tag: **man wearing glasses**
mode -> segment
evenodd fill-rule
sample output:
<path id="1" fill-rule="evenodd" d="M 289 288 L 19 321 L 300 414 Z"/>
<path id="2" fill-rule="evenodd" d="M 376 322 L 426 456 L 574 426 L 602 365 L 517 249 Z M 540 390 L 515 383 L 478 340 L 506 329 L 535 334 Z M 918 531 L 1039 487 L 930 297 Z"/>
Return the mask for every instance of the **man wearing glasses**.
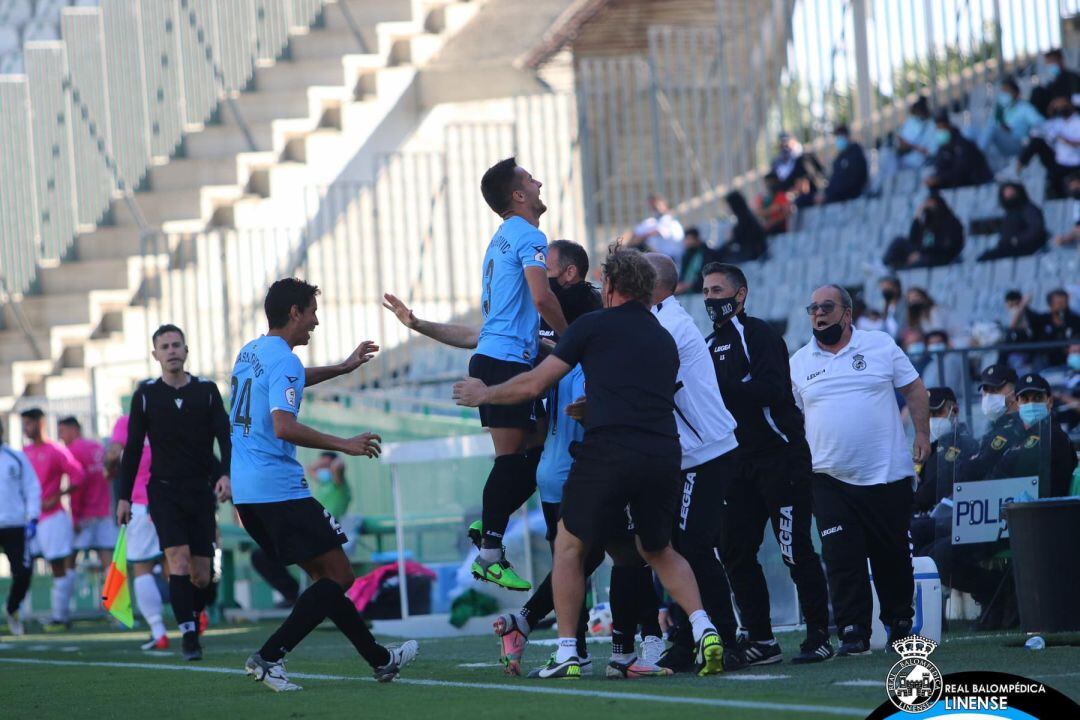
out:
<path id="1" fill-rule="evenodd" d="M 808 310 L 814 338 L 791 358 L 791 377 L 796 402 L 803 411 L 813 465 L 813 502 L 841 644 L 838 656 L 869 654 L 872 604 L 867 564 L 869 558 L 881 610 L 881 620 L 889 632 L 889 643 L 910 634 L 912 628 L 914 581 L 909 542 L 909 522 L 914 490 L 914 464 L 924 462 L 930 451 L 928 396 L 918 373 L 891 337 L 880 331 L 856 330 L 852 324 L 852 301 L 848 292 L 835 284 L 814 290 Z M 915 429 L 914 447 L 909 449 L 896 400 L 896 390 L 904 397 Z"/>

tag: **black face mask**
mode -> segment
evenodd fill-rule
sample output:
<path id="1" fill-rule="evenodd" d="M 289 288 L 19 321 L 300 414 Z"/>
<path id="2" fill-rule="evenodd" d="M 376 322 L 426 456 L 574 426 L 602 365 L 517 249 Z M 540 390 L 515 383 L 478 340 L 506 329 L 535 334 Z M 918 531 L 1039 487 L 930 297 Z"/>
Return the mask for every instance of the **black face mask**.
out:
<path id="1" fill-rule="evenodd" d="M 1014 209 L 1022 206 L 1024 202 L 1022 197 L 1019 195 L 1014 195 L 1007 197 L 1003 196 L 1001 201 L 1003 206 L 1008 209 Z"/>
<path id="2" fill-rule="evenodd" d="M 882 289 L 882 296 L 886 303 L 891 303 L 897 296 L 895 291 L 891 289 Z"/>
<path id="3" fill-rule="evenodd" d="M 718 326 L 724 323 L 732 316 L 736 314 L 737 301 L 734 296 L 726 298 L 719 298 L 705 299 L 705 306 L 710 318 L 714 325 Z"/>
<path id="4" fill-rule="evenodd" d="M 843 326 L 838 322 L 821 329 L 813 328 L 813 334 L 816 340 L 823 346 L 832 346 L 837 344 L 841 339 L 843 332 Z"/>
<path id="5" fill-rule="evenodd" d="M 556 277 L 549 277 L 549 286 L 552 292 L 558 297 L 563 290 L 562 286 L 560 286 Z"/>
<path id="6" fill-rule="evenodd" d="M 921 316 L 923 312 L 927 309 L 928 305 L 925 303 L 919 302 L 909 303 L 909 310 L 913 315 L 917 316 Z"/>

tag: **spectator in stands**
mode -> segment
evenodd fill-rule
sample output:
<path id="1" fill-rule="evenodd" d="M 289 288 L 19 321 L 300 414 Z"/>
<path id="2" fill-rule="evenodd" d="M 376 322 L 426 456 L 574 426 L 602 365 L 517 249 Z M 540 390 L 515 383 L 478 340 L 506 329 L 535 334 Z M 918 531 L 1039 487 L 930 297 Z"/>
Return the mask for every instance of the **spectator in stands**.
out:
<path id="1" fill-rule="evenodd" d="M 776 173 L 771 171 L 764 176 L 764 191 L 755 198 L 754 211 L 767 235 L 773 235 L 787 232 L 788 221 L 792 214 L 793 208 L 786 192 L 782 191 L 780 181 Z"/>
<path id="2" fill-rule="evenodd" d="M 625 242 L 628 246 L 646 249 L 662 253 L 671 257 L 676 264 L 680 263 L 683 252 L 684 231 L 682 225 L 672 214 L 666 198 L 657 194 L 653 194 L 647 199 L 652 213 L 636 226 L 631 237 Z"/>
<path id="3" fill-rule="evenodd" d="M 898 337 L 907 315 L 906 301 L 902 294 L 900 279 L 894 276 L 884 276 L 878 280 L 878 288 L 881 294 L 883 302 L 881 308 L 870 308 L 859 318 L 856 327 L 861 330 L 878 330 L 883 331 L 895 338 Z"/>
<path id="4" fill-rule="evenodd" d="M 1080 339 L 1080 316 L 1073 312 L 1069 306 L 1069 295 L 1064 288 L 1057 288 L 1050 291 L 1046 297 L 1048 313 L 1041 313 L 1031 310 L 1025 302 L 1023 309 L 1027 326 L 1030 330 L 1030 340 L 1034 342 L 1050 342 Z M 1064 367 L 1068 361 L 1068 348 L 1064 346 L 1040 353 L 1042 361 L 1040 367 Z M 1026 296 L 1025 301 L 1030 301 Z"/>
<path id="5" fill-rule="evenodd" d="M 1033 89 L 1030 97 L 1031 103 L 1040 114 L 1046 116 L 1051 102 L 1054 98 L 1062 96 L 1069 97 L 1080 92 L 1080 75 L 1064 67 L 1063 55 L 1061 49 L 1053 49 L 1044 54 L 1044 69 L 1039 73 L 1041 84 Z"/>
<path id="6" fill-rule="evenodd" d="M 1077 113 L 1070 97 L 1060 96 L 1050 101 L 1048 119 L 1042 126 L 1041 137 L 1032 137 L 1017 158 L 1018 169 L 1022 170 L 1033 157 L 1037 157 L 1046 170 L 1047 176 L 1047 199 L 1059 199 L 1066 196 L 1066 178 L 1080 169 L 1080 114 Z"/>
<path id="7" fill-rule="evenodd" d="M 916 329 L 925 334 L 934 329 L 939 329 L 949 326 L 946 311 L 939 306 L 923 287 L 911 286 L 905 294 L 906 304 L 906 314 L 903 325 L 904 327 Z"/>
<path id="8" fill-rule="evenodd" d="M 993 175 L 985 156 L 975 143 L 965 137 L 956 126 L 952 124 L 947 111 L 942 110 L 935 117 L 936 134 L 938 146 L 933 163 L 933 174 L 927 177 L 925 182 L 928 187 L 935 189 L 943 189 L 971 186 L 992 182 Z"/>
<path id="9" fill-rule="evenodd" d="M 927 99 L 920 96 L 909 108 L 909 114 L 893 138 L 893 146 L 882 148 L 878 158 L 879 171 L 872 192 L 877 193 L 886 181 L 901 170 L 915 171 L 924 166 L 929 158 L 933 156 L 937 148 L 936 131 Z"/>
<path id="10" fill-rule="evenodd" d="M 897 237 L 891 243 L 883 259 L 884 264 L 894 270 L 913 268 L 941 266 L 953 262 L 962 252 L 964 244 L 964 227 L 942 197 L 936 193 L 931 193 L 918 208 L 907 237 Z"/>
<path id="11" fill-rule="evenodd" d="M 995 106 L 993 119 L 985 126 L 980 134 L 978 144 L 981 150 L 985 151 L 992 145 L 1002 155 L 1009 158 L 1019 155 L 1033 130 L 1041 127 L 1045 119 L 1032 104 L 1021 98 L 1018 84 L 1011 76 L 1002 81 Z"/>
<path id="12" fill-rule="evenodd" d="M 981 255 L 977 260 L 982 261 L 1030 255 L 1038 251 L 1045 246 L 1048 236 L 1043 211 L 1031 201 L 1023 184 L 1016 182 L 1006 182 L 999 189 L 999 204 L 1006 213 L 1001 222 L 999 242 Z"/>
<path id="13" fill-rule="evenodd" d="M 867 161 L 861 145 L 851 140 L 849 128 L 846 124 L 840 124 L 835 127 L 834 132 L 837 155 L 834 160 L 827 187 L 823 192 L 819 192 L 815 200 L 816 204 L 825 204 L 855 199 L 861 195 L 866 184 L 868 176 Z"/>
<path id="14" fill-rule="evenodd" d="M 916 555 L 926 555 L 936 538 L 949 537 L 952 513 L 951 503 L 942 503 L 947 498 L 951 499 L 955 480 L 962 475 L 964 463 L 978 451 L 978 445 L 965 425 L 959 421 L 958 403 L 954 391 L 949 387 L 928 387 L 930 415 L 930 429 L 931 451 L 926 461 L 916 468 L 917 476 L 911 532 Z"/>
<path id="15" fill-rule="evenodd" d="M 765 230 L 749 207 L 743 195 L 737 191 L 731 191 L 724 197 L 736 219 L 736 225 L 731 229 L 725 243 L 717 250 L 718 261 L 724 263 L 736 263 L 755 260 L 763 256 L 767 248 L 767 240 Z"/>
<path id="16" fill-rule="evenodd" d="M 778 139 L 779 149 L 777 156 L 771 161 L 771 171 L 778 177 L 780 190 L 787 192 L 795 192 L 800 196 L 809 195 L 811 204 L 824 170 L 815 156 L 804 154 L 800 143 L 788 133 L 781 133 Z"/>
<path id="17" fill-rule="evenodd" d="M 1068 375 L 1062 387 L 1055 390 L 1055 410 L 1060 421 L 1072 432 L 1080 425 L 1080 342 L 1069 345 L 1067 359 Z"/>
<path id="18" fill-rule="evenodd" d="M 1080 205 L 1077 205 L 1074 217 L 1074 224 L 1070 229 L 1054 238 L 1055 245 L 1062 247 L 1072 247 L 1077 246 L 1080 241 Z M 1065 180 L 1067 194 L 1070 199 L 1075 200 L 1080 200 L 1080 172 L 1073 172 Z"/>
<path id="19" fill-rule="evenodd" d="M 901 330 L 899 344 L 901 348 L 908 357 L 912 365 L 921 376 L 922 372 L 929 360 L 926 351 L 926 344 L 924 335 L 918 328 L 905 328 Z"/>
<path id="20" fill-rule="evenodd" d="M 944 330 L 938 329 L 925 333 L 926 349 L 928 361 L 921 373 L 925 384 L 929 387 L 937 386 L 948 388 L 959 388 L 968 382 L 968 376 L 963 359 L 959 353 L 951 352 L 952 346 L 948 333 Z"/>
<path id="21" fill-rule="evenodd" d="M 694 293 L 701 293 L 703 286 L 702 268 L 709 262 L 712 252 L 702 240 L 697 227 L 690 227 L 685 230 L 684 239 L 684 250 L 681 261 L 678 285 L 677 283 L 675 294 Z"/>

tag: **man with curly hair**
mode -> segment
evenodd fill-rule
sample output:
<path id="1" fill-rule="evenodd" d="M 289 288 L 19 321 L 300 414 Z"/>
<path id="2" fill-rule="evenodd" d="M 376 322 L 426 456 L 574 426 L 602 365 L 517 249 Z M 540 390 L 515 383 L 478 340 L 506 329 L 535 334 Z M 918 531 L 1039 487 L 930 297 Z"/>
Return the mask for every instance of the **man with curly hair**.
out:
<path id="1" fill-rule="evenodd" d="M 673 549 L 670 539 L 679 507 L 681 453 L 674 414 L 679 358 L 675 341 L 649 310 L 657 273 L 640 252 L 612 247 L 604 264 L 602 297 L 605 309 L 582 316 L 562 335 L 553 353 L 534 369 L 492 387 L 473 377 L 455 384 L 453 396 L 463 406 L 516 404 L 535 398 L 579 364 L 583 367 L 588 395 L 584 439 L 574 453 L 574 462 L 565 485 L 556 540 L 553 579 L 559 639 L 557 651 L 538 675 L 542 678 L 580 678 L 581 666 L 574 636 L 584 594 L 584 560 L 590 549 L 603 544 L 614 557 L 637 549 L 679 605 L 689 613 L 700 675 L 721 673 L 723 648 L 717 633 L 702 605 L 698 585 L 686 560 Z M 626 533 L 629 519 L 636 537 L 632 546 Z"/>

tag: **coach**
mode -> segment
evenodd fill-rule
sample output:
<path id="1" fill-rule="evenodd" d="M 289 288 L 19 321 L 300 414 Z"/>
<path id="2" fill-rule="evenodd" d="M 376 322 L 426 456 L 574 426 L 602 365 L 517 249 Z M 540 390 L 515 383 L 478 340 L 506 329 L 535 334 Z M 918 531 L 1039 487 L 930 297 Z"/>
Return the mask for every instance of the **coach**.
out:
<path id="1" fill-rule="evenodd" d="M 912 460 L 922 462 L 929 454 L 929 414 L 926 388 L 908 358 L 885 332 L 856 330 L 852 323 L 852 300 L 846 289 L 830 284 L 814 291 L 807 309 L 814 338 L 791 358 L 790 368 L 796 402 L 803 410 L 813 465 L 813 501 L 841 645 L 838 655 L 868 655 L 872 606 L 867 565 L 869 559 L 881 608 L 881 618 L 892 641 L 911 633 L 914 585 L 908 533 L 915 472 Z M 895 396 L 896 389 L 904 396 L 915 428 L 914 451 L 909 451 Z"/>

